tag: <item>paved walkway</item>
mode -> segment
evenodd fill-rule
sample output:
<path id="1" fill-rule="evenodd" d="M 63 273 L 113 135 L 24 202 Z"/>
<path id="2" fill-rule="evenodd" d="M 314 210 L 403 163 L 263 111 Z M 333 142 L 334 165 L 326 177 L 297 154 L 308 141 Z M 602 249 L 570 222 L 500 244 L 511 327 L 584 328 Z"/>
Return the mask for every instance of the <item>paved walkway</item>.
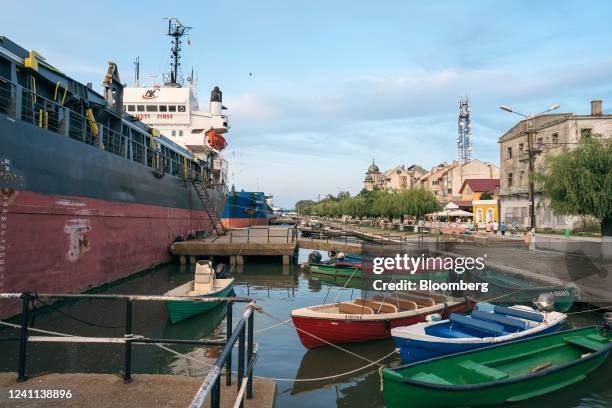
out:
<path id="1" fill-rule="evenodd" d="M 25 407 L 57 408 L 61 407 L 78 408 L 86 407 L 107 408 L 144 408 L 184 408 L 188 406 L 202 383 L 203 378 L 167 375 L 133 375 L 133 383 L 125 384 L 120 376 L 111 374 L 48 374 L 34 377 L 23 383 L 16 383 L 16 373 L 0 373 L 0 407 L 20 408 Z M 253 382 L 254 399 L 245 401 L 245 407 L 273 408 L 276 386 L 273 380 L 255 378 Z M 70 390 L 72 395 L 71 399 L 9 399 L 9 390 L 60 390 Z M 231 387 L 226 387 L 223 377 L 221 391 L 221 407 L 233 407 L 237 388 L 235 380 Z M 210 406 L 209 400 L 205 403 L 206 407 Z"/>

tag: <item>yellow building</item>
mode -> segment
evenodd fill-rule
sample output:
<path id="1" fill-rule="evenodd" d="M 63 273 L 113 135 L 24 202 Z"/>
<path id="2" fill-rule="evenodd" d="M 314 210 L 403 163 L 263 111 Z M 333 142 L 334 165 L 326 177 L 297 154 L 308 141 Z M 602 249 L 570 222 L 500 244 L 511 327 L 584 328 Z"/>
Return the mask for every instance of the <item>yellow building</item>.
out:
<path id="1" fill-rule="evenodd" d="M 496 199 L 499 191 L 500 181 L 500 178 L 495 179 L 469 179 L 465 180 L 458 193 L 461 195 L 461 200 L 480 200 L 481 194 L 486 192 L 491 193 L 493 199 Z"/>
<path id="2" fill-rule="evenodd" d="M 474 223 L 480 227 L 484 227 L 489 222 L 499 222 L 498 206 L 498 202 L 495 198 L 490 200 L 472 200 L 473 219 Z"/>

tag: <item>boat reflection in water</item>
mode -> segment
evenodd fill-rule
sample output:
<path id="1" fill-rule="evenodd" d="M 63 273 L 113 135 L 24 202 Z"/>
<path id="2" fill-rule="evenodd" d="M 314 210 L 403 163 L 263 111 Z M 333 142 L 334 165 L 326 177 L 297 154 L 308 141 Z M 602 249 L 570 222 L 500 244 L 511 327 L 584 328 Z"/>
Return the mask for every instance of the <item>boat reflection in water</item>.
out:
<path id="1" fill-rule="evenodd" d="M 372 391 L 380 389 L 380 378 L 377 364 L 354 373 L 320 381 L 294 381 L 290 394 L 294 396 L 300 394 L 327 388 L 333 385 L 336 391 L 336 406 L 380 406 L 385 404 L 381 393 Z M 295 380 L 327 377 L 356 370 L 368 364 L 366 361 L 357 358 L 332 347 L 325 347 L 309 350 L 304 353 L 298 370 L 295 376 Z M 343 345 L 343 347 L 352 352 L 374 361 L 378 360 L 394 350 L 395 345 L 388 339 L 365 343 Z M 398 355 L 392 355 L 380 363 L 388 367 L 390 363 L 400 364 Z M 329 366 L 333 360 L 333 369 Z"/>

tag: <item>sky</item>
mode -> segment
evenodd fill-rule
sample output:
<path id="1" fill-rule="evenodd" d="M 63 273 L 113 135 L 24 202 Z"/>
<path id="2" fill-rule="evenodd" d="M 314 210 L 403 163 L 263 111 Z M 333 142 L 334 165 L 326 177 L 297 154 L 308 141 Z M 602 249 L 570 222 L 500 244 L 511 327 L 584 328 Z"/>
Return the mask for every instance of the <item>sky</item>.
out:
<path id="1" fill-rule="evenodd" d="M 522 113 L 537 113 L 558 102 L 561 112 L 589 113 L 591 99 L 604 100 L 604 111 L 612 112 L 612 3 L 604 1 L 366 1 L 321 0 L 299 1 L 180 1 L 175 4 L 165 1 L 33 1 L 2 0 L 1 28 L 3 34 L 27 49 L 36 49 L 52 64 L 81 82 L 92 82 L 98 91 L 109 60 L 117 62 L 122 81 L 133 85 L 133 60 L 138 56 L 141 62 L 141 84 L 156 81 L 153 75 L 168 72 L 170 44 L 165 17 L 177 17 L 191 29 L 189 46 L 184 41 L 183 72 L 197 71 L 201 105 L 206 108 L 210 89 L 220 85 L 231 126 L 225 156 L 229 162 L 230 181 L 239 189 L 262 191 L 274 195 L 276 204 L 289 208 L 299 199 L 311 199 L 348 189 L 354 195 L 362 189 L 365 172 L 373 158 L 382 170 L 413 162 L 426 168 L 456 158 L 457 100 L 468 95 L 472 103 L 473 157 L 499 165 L 498 139 L 519 118 L 498 108 L 505 104 Z"/>

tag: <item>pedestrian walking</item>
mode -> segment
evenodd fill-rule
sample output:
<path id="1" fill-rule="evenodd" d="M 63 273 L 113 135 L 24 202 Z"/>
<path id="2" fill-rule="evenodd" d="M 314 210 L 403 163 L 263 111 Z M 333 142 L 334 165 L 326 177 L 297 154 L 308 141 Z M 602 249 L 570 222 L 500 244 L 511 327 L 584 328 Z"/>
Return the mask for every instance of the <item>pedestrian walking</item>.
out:
<path id="1" fill-rule="evenodd" d="M 497 221 L 493 221 L 493 232 L 496 236 L 498 232 L 498 225 Z"/>
<path id="2" fill-rule="evenodd" d="M 504 237 L 506 232 L 507 227 L 505 222 L 503 221 L 502 220 L 501 227 L 501 233 L 502 237 Z"/>

